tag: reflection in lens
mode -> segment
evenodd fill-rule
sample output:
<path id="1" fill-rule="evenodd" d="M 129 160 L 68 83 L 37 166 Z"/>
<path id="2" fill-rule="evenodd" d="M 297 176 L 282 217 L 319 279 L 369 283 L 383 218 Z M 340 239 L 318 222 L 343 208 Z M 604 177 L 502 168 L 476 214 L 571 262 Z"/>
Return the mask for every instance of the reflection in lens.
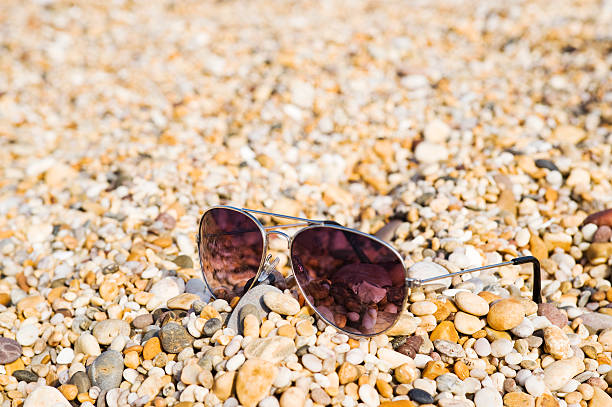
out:
<path id="1" fill-rule="evenodd" d="M 257 274 L 262 259 L 264 248 L 264 241 L 262 233 L 257 224 L 248 216 L 235 210 L 223 208 L 213 208 L 205 213 L 201 221 L 199 250 L 204 278 L 215 297 L 229 299 L 243 294 L 246 283 Z"/>
<path id="2" fill-rule="evenodd" d="M 293 240 L 291 250 L 291 258 L 296 280 L 304 292 L 311 305 L 329 322 L 348 332 L 365 335 L 375 335 L 390 327 L 401 313 L 406 291 L 405 282 L 405 270 L 399 256 L 388 247 L 369 237 L 350 231 L 325 226 L 308 228 L 298 233 Z"/>

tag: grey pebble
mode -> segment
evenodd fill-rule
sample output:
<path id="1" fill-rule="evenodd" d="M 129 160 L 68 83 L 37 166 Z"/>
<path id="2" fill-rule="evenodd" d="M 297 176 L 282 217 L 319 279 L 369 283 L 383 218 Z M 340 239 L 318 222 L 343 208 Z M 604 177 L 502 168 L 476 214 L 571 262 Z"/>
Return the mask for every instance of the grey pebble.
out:
<path id="1" fill-rule="evenodd" d="M 92 384 L 103 390 L 106 390 L 118 387 L 121 384 L 123 371 L 124 362 L 121 353 L 113 350 L 108 350 L 99 355 L 89 367 L 88 374 Z"/>
<path id="2" fill-rule="evenodd" d="M 87 373 L 81 371 L 77 371 L 79 372 L 74 373 L 70 379 L 69 384 L 77 385 L 78 393 L 84 393 L 88 392 L 91 386 L 91 382 Z"/>

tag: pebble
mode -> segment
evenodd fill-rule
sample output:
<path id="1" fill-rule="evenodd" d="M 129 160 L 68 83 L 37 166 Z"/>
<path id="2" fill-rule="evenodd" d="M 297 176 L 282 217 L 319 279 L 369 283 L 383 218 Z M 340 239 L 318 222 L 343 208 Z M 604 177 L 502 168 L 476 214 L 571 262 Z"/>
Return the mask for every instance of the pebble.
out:
<path id="1" fill-rule="evenodd" d="M 569 337 L 557 326 L 551 326 L 543 329 L 545 347 L 545 351 L 557 359 L 565 359 L 571 357 L 574 353 L 570 347 Z"/>
<path id="2" fill-rule="evenodd" d="M 433 396 L 429 393 L 421 389 L 417 388 L 412 388 L 408 393 L 408 397 L 412 400 L 421 404 L 431 404 L 435 401 L 434 400 Z"/>
<path id="3" fill-rule="evenodd" d="M 585 364 L 580 358 L 571 358 L 570 359 L 560 360 L 553 362 L 544 369 L 543 380 L 547 388 L 553 391 L 558 390 L 561 388 L 572 378 L 585 370 Z M 530 392 L 530 394 L 536 395 L 534 394 Z"/>
<path id="4" fill-rule="evenodd" d="M 509 330 L 519 325 L 523 321 L 524 315 L 524 309 L 520 302 L 514 299 L 511 298 L 507 299 L 502 299 L 491 305 L 487 317 L 487 321 L 491 328 L 501 331 Z"/>
<path id="5" fill-rule="evenodd" d="M 238 372 L 236 380 L 236 392 L 238 399 L 243 406 L 248 407 L 253 407 L 268 395 L 271 386 L 275 378 L 277 369 L 272 363 L 264 360 L 250 359 L 244 363 Z"/>
<path id="6" fill-rule="evenodd" d="M 102 390 L 106 390 L 118 387 L 121 383 L 124 363 L 123 356 L 118 352 L 111 349 L 100 354 L 89 367 L 88 374 L 92 384 L 98 387 Z"/>
<path id="7" fill-rule="evenodd" d="M 482 329 L 485 325 L 484 321 L 480 320 L 478 317 L 462 312 L 457 312 L 455 315 L 454 324 L 457 331 L 464 334 L 471 335 Z"/>
<path id="8" fill-rule="evenodd" d="M 23 404 L 23 407 L 38 407 L 42 406 L 65 407 L 70 407 L 71 405 L 61 393 L 60 391 L 53 387 L 43 385 L 35 388 L 26 398 Z"/>
<path id="9" fill-rule="evenodd" d="M 489 305 L 486 300 L 481 297 L 470 292 L 461 291 L 456 294 L 454 299 L 456 304 L 459 309 L 469 314 L 477 316 L 483 316 L 488 314 L 489 310 Z"/>
<path id="10" fill-rule="evenodd" d="M 479 356 L 485 357 L 491 354 L 492 350 L 491 344 L 489 342 L 486 338 L 480 338 L 475 341 L 473 348 Z"/>
<path id="11" fill-rule="evenodd" d="M 110 345 L 114 338 L 120 336 L 129 336 L 130 332 L 130 328 L 129 324 L 125 321 L 116 319 L 107 319 L 109 320 L 104 320 L 97 323 L 92 330 L 92 334 L 100 345 Z"/>
<path id="12" fill-rule="evenodd" d="M 56 358 L 56 362 L 59 364 L 63 364 L 64 365 L 69 364 L 73 361 L 75 354 L 73 349 L 69 348 L 63 348 L 58 354 Z"/>
<path id="13" fill-rule="evenodd" d="M 503 407 L 503 401 L 501 396 L 499 392 L 494 388 L 488 387 L 484 387 L 476 392 L 474 396 L 474 402 L 477 407 Z"/>
<path id="14" fill-rule="evenodd" d="M 172 354 L 176 354 L 180 352 L 184 349 L 191 346 L 194 339 L 182 325 L 173 322 L 169 322 L 160 329 L 159 333 L 159 337 L 163 350 Z"/>
<path id="15" fill-rule="evenodd" d="M 290 296 L 286 294 L 279 293 L 274 291 L 267 291 L 263 296 L 263 300 L 265 304 L 270 310 L 282 315 L 294 315 L 298 313 L 300 309 L 300 306 L 297 300 Z"/>
<path id="16" fill-rule="evenodd" d="M 369 384 L 363 384 L 359 386 L 358 394 L 361 400 L 369 407 L 376 407 L 380 405 L 380 402 L 378 394 L 375 388 Z"/>
<path id="17" fill-rule="evenodd" d="M 248 359 L 254 358 L 255 359 L 262 359 L 273 363 L 277 363 L 284 359 L 288 356 L 296 352 L 296 347 L 293 340 L 285 337 L 279 337 L 275 337 L 256 339 L 250 341 L 244 350 L 245 357 Z"/>
<path id="18" fill-rule="evenodd" d="M 204 324 L 202 332 L 206 337 L 211 337 L 218 331 L 222 328 L 222 323 L 220 319 L 218 318 L 212 318 L 208 320 L 204 323 Z"/>
<path id="19" fill-rule="evenodd" d="M 545 317 L 553 324 L 561 328 L 562 328 L 568 324 L 568 319 L 566 315 L 561 311 L 553 304 L 547 303 L 538 304 L 538 309 L 537 314 Z"/>
<path id="20" fill-rule="evenodd" d="M 19 381 L 24 381 L 28 383 L 32 382 L 36 382 L 39 378 L 39 377 L 36 373 L 26 370 L 15 370 L 12 375 Z"/>
<path id="21" fill-rule="evenodd" d="M 72 384 L 76 386 L 78 390 L 78 393 L 87 393 L 91 386 L 91 382 L 86 372 L 82 371 L 78 371 L 73 374 L 69 380 L 69 384 Z"/>
<path id="22" fill-rule="evenodd" d="M 503 357 L 512 351 L 513 347 L 513 342 L 507 339 L 498 339 L 492 342 L 490 346 L 491 346 L 491 355 L 495 357 Z"/>
<path id="23" fill-rule="evenodd" d="M 21 346 L 18 342 L 13 339 L 8 338 L 4 337 L 0 337 L 0 364 L 6 364 L 11 363 L 17 360 L 22 354 L 22 350 Z"/>
<path id="24" fill-rule="evenodd" d="M 306 354 L 304 355 L 303 355 L 301 360 L 302 364 L 304 367 L 312 372 L 320 372 L 322 369 L 322 360 L 317 357 L 311 354 Z"/>

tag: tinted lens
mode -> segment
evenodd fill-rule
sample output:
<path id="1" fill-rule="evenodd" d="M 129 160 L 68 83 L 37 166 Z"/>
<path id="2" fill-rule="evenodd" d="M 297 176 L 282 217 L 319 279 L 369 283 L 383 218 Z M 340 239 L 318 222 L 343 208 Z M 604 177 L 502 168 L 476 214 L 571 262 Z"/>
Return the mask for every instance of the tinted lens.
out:
<path id="1" fill-rule="evenodd" d="M 390 327 L 401 313 L 406 294 L 405 271 L 400 257 L 388 247 L 371 238 L 354 232 L 325 226 L 306 229 L 296 235 L 291 246 L 291 258 L 296 279 L 310 303 L 327 321 L 348 332 L 364 335 L 375 335 Z"/>
<path id="2" fill-rule="evenodd" d="M 214 295 L 218 298 L 229 299 L 234 296 L 239 296 L 243 294 L 247 282 L 257 274 L 262 258 L 264 250 L 264 240 L 262 232 L 253 219 L 241 212 L 235 210 L 223 208 L 213 208 L 205 213 L 201 221 L 199 250 L 204 278 Z"/>

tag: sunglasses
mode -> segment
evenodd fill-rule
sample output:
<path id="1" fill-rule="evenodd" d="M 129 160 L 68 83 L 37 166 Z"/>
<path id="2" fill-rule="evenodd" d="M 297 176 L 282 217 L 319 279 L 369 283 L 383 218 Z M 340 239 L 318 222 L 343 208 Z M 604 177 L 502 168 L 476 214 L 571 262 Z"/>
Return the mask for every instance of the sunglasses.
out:
<path id="1" fill-rule="evenodd" d="M 241 296 L 253 286 L 269 280 L 270 274 L 275 270 L 278 260 L 270 261 L 272 255 L 267 255 L 270 235 L 282 236 L 287 240 L 290 254 L 289 261 L 297 287 L 308 304 L 322 320 L 348 334 L 356 336 L 374 336 L 383 333 L 392 327 L 400 317 L 412 289 L 426 284 L 464 274 L 509 265 L 532 263 L 534 280 L 532 298 L 537 303 L 541 302 L 541 285 L 540 264 L 534 256 L 520 257 L 504 262 L 420 280 L 410 278 L 402 257 L 396 249 L 386 242 L 376 237 L 357 230 L 344 227 L 333 221 L 307 219 L 249 209 L 241 209 L 228 206 L 215 206 L 205 212 L 200 221 L 197 239 L 200 261 L 204 279 L 212 295 L 229 301 Z M 253 214 L 285 219 L 299 222 L 295 223 L 264 226 Z M 292 237 L 278 229 L 301 227 Z"/>

